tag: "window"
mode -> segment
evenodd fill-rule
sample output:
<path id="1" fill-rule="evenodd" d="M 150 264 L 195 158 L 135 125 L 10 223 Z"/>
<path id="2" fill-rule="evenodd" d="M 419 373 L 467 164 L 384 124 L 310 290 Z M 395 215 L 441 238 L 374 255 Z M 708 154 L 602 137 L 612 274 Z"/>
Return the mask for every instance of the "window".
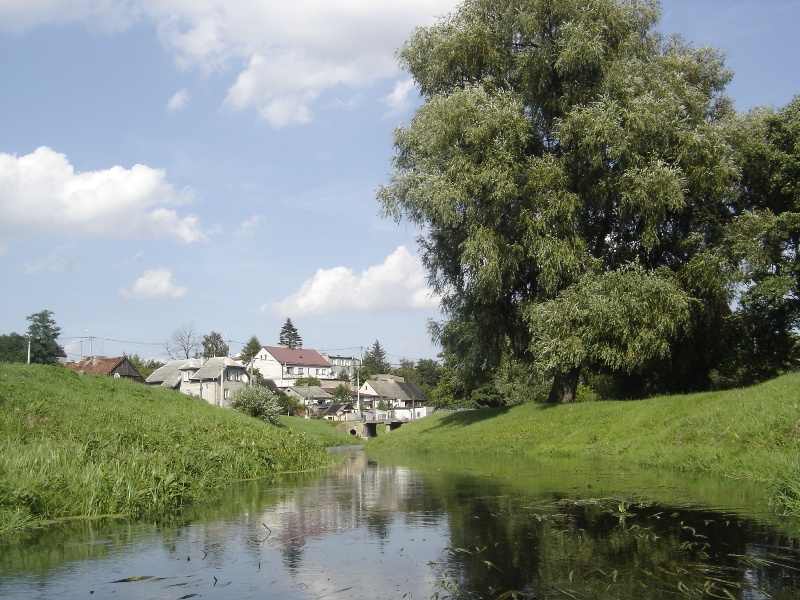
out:
<path id="1" fill-rule="evenodd" d="M 298 373 L 299 375 L 303 375 L 304 373 L 304 368 L 300 367 L 299 369 L 298 367 Z"/>
<path id="2" fill-rule="evenodd" d="M 183 371 L 183 380 L 184 382 L 188 382 L 189 380 L 189 372 L 187 371 Z"/>
<path id="3" fill-rule="evenodd" d="M 286 367 L 286 373 L 289 374 L 293 374 L 294 372 L 294 368 L 293 366 L 290 366 Z"/>

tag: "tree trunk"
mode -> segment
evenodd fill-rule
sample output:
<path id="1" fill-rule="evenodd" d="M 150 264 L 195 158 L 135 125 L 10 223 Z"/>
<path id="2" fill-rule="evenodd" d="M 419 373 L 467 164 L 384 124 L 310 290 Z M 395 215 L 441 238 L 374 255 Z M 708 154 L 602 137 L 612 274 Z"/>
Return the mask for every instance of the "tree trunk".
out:
<path id="1" fill-rule="evenodd" d="M 554 377 L 553 383 L 548 400 L 552 403 L 572 403 L 575 399 L 577 386 L 580 373 L 580 367 L 574 367 L 569 369 L 558 371 Z"/>

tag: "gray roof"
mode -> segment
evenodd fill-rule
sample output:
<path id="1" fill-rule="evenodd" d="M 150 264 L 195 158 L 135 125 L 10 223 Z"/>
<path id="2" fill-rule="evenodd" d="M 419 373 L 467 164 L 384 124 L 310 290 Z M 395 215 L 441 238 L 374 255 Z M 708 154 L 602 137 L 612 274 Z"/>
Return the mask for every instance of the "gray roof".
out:
<path id="1" fill-rule="evenodd" d="M 287 389 L 304 398 L 321 399 L 328 399 L 333 396 L 318 386 L 291 386 Z"/>
<path id="2" fill-rule="evenodd" d="M 170 388 L 176 388 L 180 385 L 181 377 L 181 368 L 190 361 L 186 359 L 182 359 L 169 362 L 157 369 L 146 379 L 146 383 L 152 385 L 158 385 Z"/>
<path id="3" fill-rule="evenodd" d="M 246 369 L 243 363 L 226 357 L 216 357 L 207 359 L 197 371 L 190 375 L 190 380 L 204 380 L 217 379 L 228 367 L 240 368 L 242 371 Z M 194 368 L 193 364 L 192 366 L 184 366 L 183 369 Z"/>
<path id="4" fill-rule="evenodd" d="M 408 401 L 412 400 L 426 402 L 428 398 L 417 385 L 409 382 L 401 382 L 390 380 L 368 380 L 367 382 L 375 391 L 379 397 Z"/>

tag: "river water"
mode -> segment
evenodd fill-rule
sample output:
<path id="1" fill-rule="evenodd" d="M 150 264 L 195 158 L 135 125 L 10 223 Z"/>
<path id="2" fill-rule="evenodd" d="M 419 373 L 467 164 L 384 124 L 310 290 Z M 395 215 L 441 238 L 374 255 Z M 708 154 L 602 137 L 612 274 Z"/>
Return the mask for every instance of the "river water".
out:
<path id="1" fill-rule="evenodd" d="M 771 513 L 759 486 L 709 478 L 571 462 L 445 457 L 410 459 L 352 451 L 341 454 L 341 466 L 328 472 L 237 484 L 208 506 L 190 508 L 177 517 L 146 522 L 76 521 L 51 527 L 22 538 L 0 542 L 0 598 L 19 599 L 219 599 L 460 598 L 603 599 L 730 598 L 751 600 L 800 598 L 800 522 Z"/>

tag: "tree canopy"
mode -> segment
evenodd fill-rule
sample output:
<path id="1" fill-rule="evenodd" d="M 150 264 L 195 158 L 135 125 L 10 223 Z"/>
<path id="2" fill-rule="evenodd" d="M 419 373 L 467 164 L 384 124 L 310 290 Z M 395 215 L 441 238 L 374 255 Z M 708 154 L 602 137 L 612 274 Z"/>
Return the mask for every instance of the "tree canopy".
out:
<path id="1" fill-rule="evenodd" d="M 0 335 L 0 362 L 19 363 L 24 363 L 27 359 L 27 339 L 21 335 L 14 332 L 8 334 Z"/>
<path id="2" fill-rule="evenodd" d="M 456 367 L 458 379 L 480 385 L 509 360 L 520 362 L 550 381 L 550 400 L 573 401 L 580 372 L 588 369 L 629 375 L 658 369 L 663 384 L 706 385 L 710 371 L 722 361 L 724 335 L 737 276 L 725 247 L 731 225 L 742 211 L 733 192 L 740 177 L 736 136 L 741 126 L 724 89 L 731 76 L 719 52 L 655 32 L 660 10 L 655 2 L 632 0 L 468 0 L 436 25 L 417 29 L 400 50 L 400 60 L 418 84 L 424 101 L 409 124 L 395 130 L 394 174 L 378 194 L 385 215 L 417 225 L 422 232 L 418 241 L 432 288 L 441 296 L 444 321 L 431 329 Z"/>
<path id="3" fill-rule="evenodd" d="M 204 335 L 202 339 L 203 355 L 206 357 L 224 357 L 229 355 L 229 346 L 223 339 L 222 335 L 216 331 L 212 331 L 211 333 Z"/>
<path id="4" fill-rule="evenodd" d="M 386 353 L 379 340 L 375 340 L 372 346 L 363 353 L 362 362 L 362 367 L 370 376 L 385 373 L 391 372 L 391 364 L 388 360 Z"/>
<path id="5" fill-rule="evenodd" d="M 55 364 L 60 356 L 64 355 L 63 349 L 59 346 L 57 342 L 61 329 L 56 323 L 53 317 L 54 313 L 49 310 L 43 310 L 26 317 L 29 322 L 28 333 L 30 344 L 30 363 Z"/>
<path id="6" fill-rule="evenodd" d="M 279 345 L 291 349 L 302 348 L 302 339 L 298 332 L 297 328 L 293 324 L 290 318 L 287 318 L 279 333 Z"/>
<path id="7" fill-rule="evenodd" d="M 261 350 L 262 346 L 257 337 L 254 334 L 248 341 L 245 345 L 242 350 L 241 357 L 245 363 L 249 363 Z"/>

